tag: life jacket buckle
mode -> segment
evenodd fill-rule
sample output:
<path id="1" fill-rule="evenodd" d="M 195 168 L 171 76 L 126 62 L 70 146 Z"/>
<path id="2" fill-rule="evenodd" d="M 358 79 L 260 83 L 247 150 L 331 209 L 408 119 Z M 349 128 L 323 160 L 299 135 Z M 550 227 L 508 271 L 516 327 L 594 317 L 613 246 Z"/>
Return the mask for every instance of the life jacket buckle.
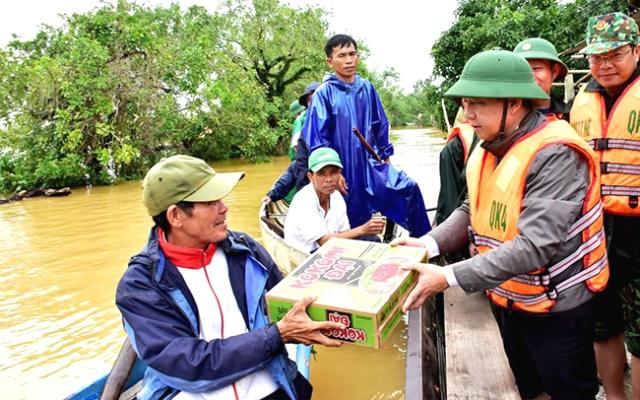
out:
<path id="1" fill-rule="evenodd" d="M 639 202 L 638 201 L 638 196 L 629 196 L 628 204 L 630 208 L 634 209 L 638 207 Z"/>
<path id="2" fill-rule="evenodd" d="M 535 276 L 539 277 L 538 278 L 538 282 L 540 286 L 550 287 L 551 283 L 551 276 L 549 272 L 545 268 L 544 272 L 541 273 Z"/>
<path id="3" fill-rule="evenodd" d="M 552 300 L 556 300 L 558 296 L 558 293 L 556 289 L 555 285 L 548 287 L 545 293 L 546 293 L 548 299 Z"/>
<path id="4" fill-rule="evenodd" d="M 607 162 L 600 162 L 600 166 L 601 174 L 605 174 L 609 173 L 608 168 L 609 163 Z"/>
<path id="5" fill-rule="evenodd" d="M 468 226 L 468 235 L 470 243 L 474 245 L 475 247 L 476 243 L 476 235 L 472 227 L 470 226 Z"/>
<path id="6" fill-rule="evenodd" d="M 596 150 L 606 150 L 609 148 L 608 141 L 609 143 L 609 139 L 596 139 L 594 140 L 593 149 Z"/>

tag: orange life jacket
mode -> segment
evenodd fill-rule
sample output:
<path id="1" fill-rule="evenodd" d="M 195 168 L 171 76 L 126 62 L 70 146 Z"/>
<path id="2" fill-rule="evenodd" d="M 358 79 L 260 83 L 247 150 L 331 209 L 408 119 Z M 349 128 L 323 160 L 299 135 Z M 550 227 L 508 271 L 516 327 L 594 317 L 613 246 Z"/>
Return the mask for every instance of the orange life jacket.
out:
<path id="1" fill-rule="evenodd" d="M 463 147 L 464 155 L 464 163 L 466 164 L 471 153 L 474 136 L 475 134 L 472 126 L 468 124 L 462 123 L 453 127 L 449 133 L 447 139 L 447 143 L 451 142 L 455 137 L 459 137 Z"/>
<path id="2" fill-rule="evenodd" d="M 605 211 L 609 213 L 627 216 L 640 216 L 640 208 L 637 203 L 640 196 L 640 77 L 633 81 L 620 96 L 612 108 L 607 119 L 604 100 L 599 92 L 586 92 L 584 86 L 576 97 L 570 113 L 571 124 L 575 129 L 589 144 L 594 149 L 601 168 L 601 191 Z"/>
<path id="3" fill-rule="evenodd" d="M 599 185 L 599 171 L 593 152 L 565 121 L 550 119 L 540 127 L 517 140 L 498 163 L 494 155 L 480 147 L 475 150 L 469 160 L 467 171 L 471 222 L 470 239 L 480 253 L 488 251 L 514 239 L 519 233 L 517 226 L 523 202 L 527 171 L 537 153 L 545 147 L 556 144 L 563 144 L 578 152 L 589 164 L 589 184 L 580 216 L 570 228 L 566 242 L 581 234 L 582 243 L 576 250 L 552 265 L 541 266 L 530 273 L 515 276 L 486 293 L 497 306 L 535 313 L 547 313 L 556 303 L 558 293 L 583 282 L 593 292 L 602 291 L 606 285 L 609 276 Z M 582 262 L 583 270 L 551 286 L 551 279 L 563 273 L 577 262 Z"/>

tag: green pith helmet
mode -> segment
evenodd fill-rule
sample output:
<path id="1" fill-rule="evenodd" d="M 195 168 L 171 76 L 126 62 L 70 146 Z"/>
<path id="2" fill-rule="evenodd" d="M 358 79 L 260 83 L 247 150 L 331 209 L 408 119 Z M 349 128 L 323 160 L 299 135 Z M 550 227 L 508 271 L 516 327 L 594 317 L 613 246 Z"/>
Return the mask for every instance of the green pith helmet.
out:
<path id="1" fill-rule="evenodd" d="M 461 97 L 507 99 L 511 98 L 528 99 L 549 99 L 548 95 L 536 84 L 530 66 L 526 60 L 513 52 L 502 50 L 487 50 L 479 53 L 470 58 L 465 65 L 461 75 L 457 82 L 445 93 L 446 97 L 463 98 Z"/>
<path id="2" fill-rule="evenodd" d="M 549 60 L 559 65 L 561 69 L 557 79 L 561 79 L 565 77 L 568 71 L 568 69 L 564 62 L 560 60 L 555 47 L 551 42 L 541 38 L 529 38 L 522 41 L 514 48 L 513 52 L 520 55 L 528 60 L 537 59 Z"/>
<path id="3" fill-rule="evenodd" d="M 299 113 L 305 110 L 305 107 L 298 102 L 298 100 L 296 100 L 292 102 L 289 107 L 289 112 L 291 116 L 294 116 Z"/>
<path id="4" fill-rule="evenodd" d="M 631 17 L 619 12 L 614 13 L 606 14 L 589 18 L 587 29 L 586 40 L 587 46 L 579 52 L 586 55 L 606 53 L 626 45 L 635 46 L 638 42 L 638 27 L 635 21 Z"/>

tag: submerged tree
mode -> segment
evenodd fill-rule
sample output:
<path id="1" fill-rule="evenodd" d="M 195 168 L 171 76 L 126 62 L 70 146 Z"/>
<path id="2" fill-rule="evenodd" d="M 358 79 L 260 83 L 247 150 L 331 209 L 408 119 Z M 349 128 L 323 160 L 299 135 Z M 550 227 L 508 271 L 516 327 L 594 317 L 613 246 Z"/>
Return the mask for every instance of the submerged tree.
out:
<path id="1" fill-rule="evenodd" d="M 0 103 L 0 191 L 37 187 L 108 183 L 118 179 L 138 177 L 152 164 L 166 153 L 185 152 L 207 159 L 218 159 L 238 156 L 253 159 L 261 159 L 270 155 L 279 138 L 288 132 L 285 108 L 310 79 L 319 79 L 324 69 L 322 49 L 326 27 L 322 12 L 313 8 L 295 9 L 272 0 L 235 1 L 227 3 L 219 12 L 211 13 L 203 7 L 194 6 L 185 11 L 175 4 L 168 7 L 149 7 L 123 0 L 113 4 L 106 3 L 92 12 L 65 17 L 65 23 L 61 28 L 43 27 L 33 40 L 12 42 L 0 52 L 0 89 L 4 95 Z"/>

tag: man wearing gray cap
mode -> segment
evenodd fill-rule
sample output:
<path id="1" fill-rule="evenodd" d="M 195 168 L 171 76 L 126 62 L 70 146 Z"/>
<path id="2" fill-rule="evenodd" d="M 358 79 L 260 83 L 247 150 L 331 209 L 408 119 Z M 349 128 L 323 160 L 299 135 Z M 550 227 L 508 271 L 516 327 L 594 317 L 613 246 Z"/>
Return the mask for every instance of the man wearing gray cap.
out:
<path id="1" fill-rule="evenodd" d="M 338 323 L 311 321 L 304 311 L 313 301 L 311 297 L 297 302 L 284 319 L 275 324 L 269 324 L 264 307 L 264 294 L 282 279 L 282 275 L 266 251 L 253 239 L 244 233 L 229 231 L 226 222 L 227 208 L 222 199 L 229 194 L 244 173 L 217 173 L 204 161 L 193 157 L 178 155 L 160 161 L 149 170 L 143 182 L 143 202 L 154 221 L 146 248 L 130 260 L 129 265 L 117 288 L 116 303 L 123 317 L 124 328 L 137 354 L 148 366 L 138 399 L 174 398 L 179 399 L 310 399 L 311 385 L 297 370 L 296 365 L 288 359 L 284 344 L 291 342 L 337 346 L 341 344 L 322 335 L 321 330 L 341 328 Z"/>

